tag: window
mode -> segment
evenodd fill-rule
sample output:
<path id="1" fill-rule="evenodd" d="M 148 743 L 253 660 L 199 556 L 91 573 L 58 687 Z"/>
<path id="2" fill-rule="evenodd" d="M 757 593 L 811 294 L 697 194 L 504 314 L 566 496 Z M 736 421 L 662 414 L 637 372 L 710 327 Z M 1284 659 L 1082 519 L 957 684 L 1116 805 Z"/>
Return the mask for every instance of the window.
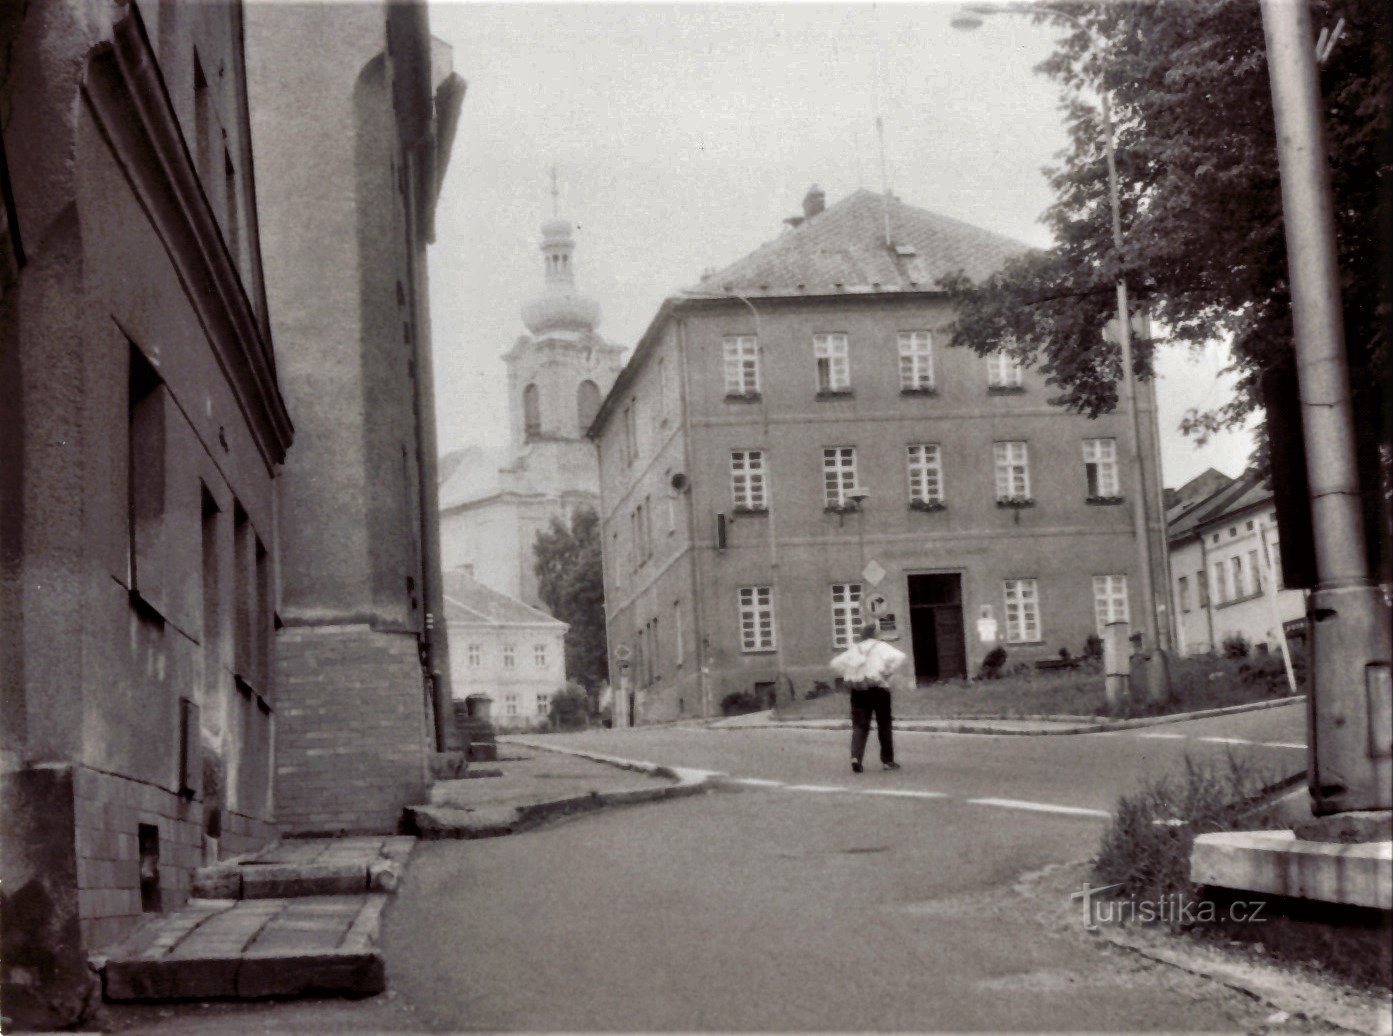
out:
<path id="1" fill-rule="evenodd" d="M 833 647 L 840 649 L 847 648 L 853 643 L 862 621 L 861 614 L 862 584 L 857 583 L 833 584 L 831 589 L 832 611 Z"/>
<path id="2" fill-rule="evenodd" d="M 1263 589 L 1258 557 L 1258 551 L 1255 549 L 1248 552 L 1248 568 L 1250 584 L 1249 590 L 1253 594 L 1261 593 Z"/>
<path id="3" fill-rule="evenodd" d="M 539 391 L 536 384 L 528 384 L 525 388 L 523 394 L 524 422 L 524 433 L 526 438 L 533 438 L 541 434 L 541 425 Z"/>
<path id="4" fill-rule="evenodd" d="M 757 339 L 753 336 L 733 336 L 723 339 L 725 391 L 727 395 L 750 396 L 758 394 L 760 390 L 759 365 Z"/>
<path id="5" fill-rule="evenodd" d="M 1284 585 L 1278 539 L 1275 537 L 1267 543 L 1269 562 L 1272 567 L 1276 589 L 1284 589 Z"/>
<path id="6" fill-rule="evenodd" d="M 653 555 L 653 529 L 651 496 L 645 495 L 642 513 L 642 529 L 645 554 L 645 560 L 650 560 Z"/>
<path id="7" fill-rule="evenodd" d="M 1116 451 L 1116 440 L 1112 438 L 1100 438 L 1083 440 L 1083 454 L 1087 483 L 1087 494 L 1090 499 L 1113 498 L 1120 496 Z"/>
<path id="8" fill-rule="evenodd" d="M 844 508 L 852 505 L 848 493 L 857 486 L 855 451 L 855 447 L 836 447 L 823 449 L 824 487 L 825 506 L 829 508 Z"/>
<path id="9" fill-rule="evenodd" d="M 1254 530 L 1254 520 L 1248 520 L 1245 524 L 1245 529 L 1250 532 Z"/>
<path id="10" fill-rule="evenodd" d="M 1179 607 L 1182 612 L 1190 612 L 1190 607 L 1189 578 L 1185 576 L 1178 577 L 1178 599 Z"/>
<path id="11" fill-rule="evenodd" d="M 1129 621 L 1129 613 L 1126 575 L 1103 575 L 1093 577 L 1093 589 L 1097 630 L 1100 636 L 1108 623 Z"/>
<path id="12" fill-rule="evenodd" d="M 1004 586 L 1006 629 L 1006 638 L 1009 643 L 1029 643 L 1041 641 L 1042 637 L 1039 616 L 1037 581 L 1033 578 L 1005 580 Z"/>
<path id="13" fill-rule="evenodd" d="M 515 693 L 508 693 L 504 695 L 505 709 L 505 714 L 509 717 L 516 717 L 519 713 L 519 696 Z"/>
<path id="14" fill-rule="evenodd" d="M 1021 388 L 1022 384 L 1022 366 L 1007 350 L 1001 350 L 994 353 L 988 354 L 986 358 L 988 387 L 999 389 Z"/>
<path id="15" fill-rule="evenodd" d="M 128 587 L 145 604 L 161 615 L 165 613 L 166 555 L 164 539 L 166 460 L 165 387 L 155 369 L 133 344 L 129 350 L 128 395 L 127 481 L 128 505 L 127 543 Z"/>
<path id="16" fill-rule="evenodd" d="M 846 391 L 850 389 L 848 340 L 846 334 L 815 334 L 814 339 L 814 348 L 817 370 L 817 389 L 820 394 Z"/>
<path id="17" fill-rule="evenodd" d="M 1228 536 L 1231 538 L 1235 538 L 1237 535 L 1237 527 L 1233 526 L 1228 528 Z"/>
<path id="18" fill-rule="evenodd" d="M 1207 573 L 1202 569 L 1196 571 L 1195 576 L 1195 581 L 1199 607 L 1209 607 L 1209 593 Z"/>
<path id="19" fill-rule="evenodd" d="M 550 693 L 538 693 L 536 696 L 536 713 L 540 716 L 548 716 L 550 707 Z"/>
<path id="20" fill-rule="evenodd" d="M 766 509 L 764 452 L 760 450 L 741 450 L 731 452 L 731 481 L 733 505 L 736 511 L 761 511 Z"/>
<path id="21" fill-rule="evenodd" d="M 502 663 L 504 667 L 509 668 L 514 667 L 515 663 L 515 650 L 514 645 L 503 645 L 502 652 Z"/>
<path id="22" fill-rule="evenodd" d="M 537 667 L 545 667 L 547 663 L 546 654 L 546 648 L 544 644 L 534 644 L 534 665 Z"/>
<path id="23" fill-rule="evenodd" d="M 998 442 L 994 444 L 994 455 L 996 498 L 1000 501 L 1030 498 L 1027 443 L 1020 441 L 1013 442 Z"/>
<path id="24" fill-rule="evenodd" d="M 669 378 L 665 358 L 660 356 L 657 361 L 658 381 L 658 394 L 657 405 L 655 409 L 655 418 L 660 427 L 665 426 L 668 420 Z"/>
<path id="25" fill-rule="evenodd" d="M 593 422 L 601 404 L 602 398 L 598 385 L 590 380 L 584 380 L 577 388 L 577 412 L 579 433 L 583 436 Z"/>
<path id="26" fill-rule="evenodd" d="M 1226 571 L 1222 561 L 1215 561 L 1212 566 L 1212 582 L 1211 591 L 1214 604 L 1221 605 L 1225 603 L 1228 597 Z"/>
<path id="27" fill-rule="evenodd" d="M 935 444 L 910 444 L 907 449 L 910 504 L 923 504 L 927 505 L 942 504 L 944 497 L 939 445 Z"/>
<path id="28" fill-rule="evenodd" d="M 632 399 L 625 407 L 623 412 L 624 430 L 625 462 L 631 466 L 637 458 L 638 453 L 637 430 L 637 399 Z"/>
<path id="29" fill-rule="evenodd" d="M 672 619 L 675 641 L 674 651 L 675 659 L 675 666 L 680 668 L 684 663 L 685 650 L 683 628 L 681 617 L 681 602 L 678 600 L 673 602 L 672 611 Z"/>
<path id="30" fill-rule="evenodd" d="M 934 379 L 932 349 L 932 337 L 929 331 L 911 331 L 898 333 L 899 375 L 901 391 L 927 391 L 934 389 Z"/>
<path id="31" fill-rule="evenodd" d="M 1244 596 L 1246 591 L 1242 556 L 1234 556 L 1229 559 L 1232 577 L 1232 596 L 1235 600 Z"/>
<path id="32" fill-rule="evenodd" d="M 772 589 L 766 586 L 740 587 L 738 593 L 742 652 L 770 651 L 774 649 L 775 639 L 773 624 L 773 612 Z"/>
<path id="33" fill-rule="evenodd" d="M 482 650 L 480 644 L 476 643 L 472 643 L 467 646 L 467 662 L 470 667 L 479 667 L 481 663 Z"/>

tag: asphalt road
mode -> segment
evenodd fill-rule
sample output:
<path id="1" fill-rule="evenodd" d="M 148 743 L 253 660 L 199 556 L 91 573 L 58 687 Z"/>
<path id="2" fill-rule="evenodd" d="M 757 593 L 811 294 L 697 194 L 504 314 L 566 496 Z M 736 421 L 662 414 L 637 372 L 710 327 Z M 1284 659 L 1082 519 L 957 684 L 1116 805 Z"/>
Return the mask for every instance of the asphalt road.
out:
<path id="1" fill-rule="evenodd" d="M 747 782 L 732 790 L 586 816 L 518 836 L 479 842 L 422 844 L 386 921 L 385 942 L 391 986 L 422 1026 L 439 1030 L 806 1030 L 1255 1031 L 1268 1013 L 1257 1002 L 1200 978 L 1148 963 L 1086 935 L 1070 901 L 1116 798 L 1147 775 L 1177 770 L 1186 754 L 1217 759 L 1232 753 L 1281 776 L 1304 768 L 1302 707 L 1290 707 L 1107 735 L 998 737 L 904 733 L 899 739 L 900 772 L 849 772 L 846 732 L 714 730 L 694 726 L 591 733 L 556 739 L 625 757 L 720 771 Z"/>

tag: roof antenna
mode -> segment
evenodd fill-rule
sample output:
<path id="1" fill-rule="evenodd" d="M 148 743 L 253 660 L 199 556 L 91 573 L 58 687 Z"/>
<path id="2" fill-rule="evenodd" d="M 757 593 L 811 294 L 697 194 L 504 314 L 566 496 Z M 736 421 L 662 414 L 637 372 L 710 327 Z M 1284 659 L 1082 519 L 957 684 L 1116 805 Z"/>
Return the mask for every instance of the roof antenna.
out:
<path id="1" fill-rule="evenodd" d="M 883 197 L 883 221 L 884 243 L 887 248 L 891 248 L 891 240 L 889 220 L 889 187 L 885 151 L 884 123 L 882 115 L 881 89 L 882 85 L 882 53 L 878 3 L 872 3 L 874 29 L 875 63 L 874 98 L 876 112 L 875 123 L 879 149 L 879 157 Z"/>

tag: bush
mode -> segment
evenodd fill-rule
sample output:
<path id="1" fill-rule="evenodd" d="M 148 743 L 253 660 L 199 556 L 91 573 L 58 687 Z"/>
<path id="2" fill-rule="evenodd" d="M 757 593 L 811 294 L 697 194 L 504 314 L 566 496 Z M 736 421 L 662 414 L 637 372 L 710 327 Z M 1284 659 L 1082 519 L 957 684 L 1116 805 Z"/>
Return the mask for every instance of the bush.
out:
<path id="1" fill-rule="evenodd" d="M 810 700 L 822 697 L 835 692 L 835 686 L 824 681 L 815 681 L 813 687 L 804 695 L 804 700 Z"/>
<path id="2" fill-rule="evenodd" d="M 583 686 L 571 682 L 565 689 L 554 696 L 550 702 L 549 721 L 553 728 L 565 730 L 583 729 L 589 725 L 591 699 Z"/>
<path id="3" fill-rule="evenodd" d="M 1102 659 L 1104 651 L 1102 638 L 1097 633 L 1091 633 L 1087 638 L 1085 644 L 1083 654 L 1086 659 Z"/>
<path id="4" fill-rule="evenodd" d="M 760 695 L 751 690 L 733 692 L 725 696 L 721 702 L 721 711 L 724 716 L 740 715 L 763 711 L 767 706 Z"/>
<path id="5" fill-rule="evenodd" d="M 1234 634 L 1224 638 L 1222 642 L 1222 652 L 1224 657 L 1231 659 L 1248 658 L 1251 650 L 1249 642 L 1242 634 Z"/>
<path id="6" fill-rule="evenodd" d="M 1000 678 L 1007 659 L 1007 653 L 1003 647 L 997 645 L 984 658 L 979 669 L 978 679 L 993 680 Z"/>

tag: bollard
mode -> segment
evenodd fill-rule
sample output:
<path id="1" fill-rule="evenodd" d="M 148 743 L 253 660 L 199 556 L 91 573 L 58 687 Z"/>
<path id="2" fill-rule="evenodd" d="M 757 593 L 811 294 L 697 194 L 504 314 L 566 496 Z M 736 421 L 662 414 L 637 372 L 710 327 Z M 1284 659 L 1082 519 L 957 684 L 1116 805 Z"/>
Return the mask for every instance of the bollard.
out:
<path id="1" fill-rule="evenodd" d="M 1103 655 L 1105 679 L 1105 696 L 1109 706 L 1116 706 L 1124 700 L 1129 690 L 1132 648 L 1129 621 L 1115 621 L 1105 625 L 1103 629 Z"/>

